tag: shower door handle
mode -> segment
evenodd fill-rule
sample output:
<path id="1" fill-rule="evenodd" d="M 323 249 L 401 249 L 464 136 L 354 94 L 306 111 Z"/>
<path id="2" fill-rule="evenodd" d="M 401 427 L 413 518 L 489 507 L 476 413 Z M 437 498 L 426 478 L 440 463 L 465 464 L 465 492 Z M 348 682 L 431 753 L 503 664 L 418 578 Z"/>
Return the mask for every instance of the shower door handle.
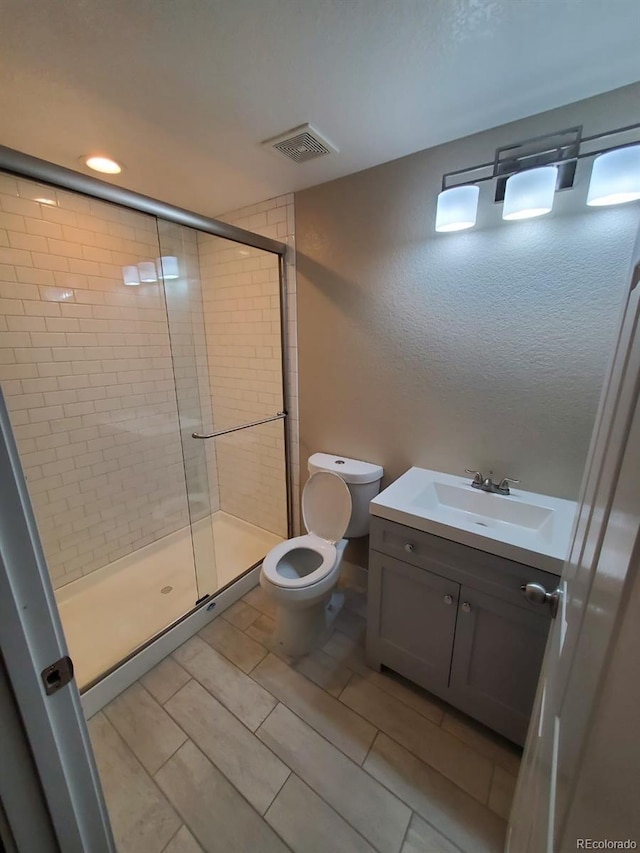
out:
<path id="1" fill-rule="evenodd" d="M 257 426 L 281 419 L 287 418 L 287 411 L 282 411 L 273 416 L 265 419 L 252 422 L 223 430 L 218 431 L 208 434 L 192 433 L 192 438 L 197 439 L 208 439 L 217 437 L 238 431 Z"/>

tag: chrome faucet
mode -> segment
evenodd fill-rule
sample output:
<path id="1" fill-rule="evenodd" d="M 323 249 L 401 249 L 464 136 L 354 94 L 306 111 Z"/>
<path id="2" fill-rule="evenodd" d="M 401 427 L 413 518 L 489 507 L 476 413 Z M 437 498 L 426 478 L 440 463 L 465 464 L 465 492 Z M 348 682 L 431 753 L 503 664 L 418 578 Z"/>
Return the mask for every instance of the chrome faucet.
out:
<path id="1" fill-rule="evenodd" d="M 474 475 L 471 485 L 474 488 L 490 493 L 505 495 L 510 495 L 509 483 L 520 483 L 518 479 L 505 477 L 497 484 L 492 481 L 493 470 L 489 472 L 489 476 L 485 478 L 481 472 L 470 469 L 465 469 L 466 473 Z"/>

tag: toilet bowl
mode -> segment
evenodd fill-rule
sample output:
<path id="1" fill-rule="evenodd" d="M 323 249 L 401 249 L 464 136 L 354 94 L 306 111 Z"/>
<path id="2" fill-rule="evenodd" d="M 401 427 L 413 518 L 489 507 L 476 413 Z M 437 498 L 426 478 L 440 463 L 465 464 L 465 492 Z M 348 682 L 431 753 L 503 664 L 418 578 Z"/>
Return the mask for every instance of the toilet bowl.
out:
<path id="1" fill-rule="evenodd" d="M 290 539 L 274 547 L 263 560 L 259 583 L 276 605 L 276 624 L 274 642 L 284 654 L 294 657 L 305 655 L 327 634 L 343 603 L 343 595 L 335 591 L 340 574 L 344 551 L 348 543 L 345 533 L 354 529 L 353 535 L 363 535 L 368 529 L 368 501 L 378 492 L 383 470 L 378 466 L 323 454 L 314 454 L 309 461 L 310 476 L 303 490 L 302 512 L 307 534 Z M 363 513 L 363 500 L 367 504 Z M 357 504 L 354 508 L 354 494 Z"/>

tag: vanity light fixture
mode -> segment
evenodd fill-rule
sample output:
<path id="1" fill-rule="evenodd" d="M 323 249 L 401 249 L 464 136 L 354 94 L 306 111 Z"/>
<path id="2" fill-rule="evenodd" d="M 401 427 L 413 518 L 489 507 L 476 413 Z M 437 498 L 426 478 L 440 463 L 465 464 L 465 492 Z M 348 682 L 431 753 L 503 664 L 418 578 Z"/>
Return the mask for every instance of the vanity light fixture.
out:
<path id="1" fill-rule="evenodd" d="M 140 279 L 137 265 L 129 265 L 122 268 L 123 277 L 123 281 L 125 285 L 132 286 L 138 286 L 140 283 Z"/>
<path id="2" fill-rule="evenodd" d="M 594 159 L 587 201 L 589 207 L 618 204 L 640 199 L 640 122 L 586 137 L 582 133 L 582 125 L 497 148 L 492 161 L 444 173 L 437 203 L 435 231 L 446 232 L 466 229 L 475 226 L 480 184 L 490 181 L 494 186 L 493 197 L 495 202 L 504 202 L 502 218 L 509 221 L 537 217 L 552 211 L 556 191 L 573 188 L 578 161 L 588 158 Z"/>
<path id="3" fill-rule="evenodd" d="M 81 158 L 82 162 L 90 169 L 106 174 L 114 175 L 122 172 L 122 166 L 117 161 L 102 155 L 91 155 Z"/>
<path id="4" fill-rule="evenodd" d="M 586 205 L 593 206 L 605 206 L 630 202 L 640 198 L 640 145 L 634 145 L 601 154 L 594 160 Z"/>
<path id="5" fill-rule="evenodd" d="M 157 277 L 166 280 L 176 280 L 179 276 L 178 258 L 174 256 L 163 256 L 156 259 L 155 266 L 157 273 Z"/>
<path id="6" fill-rule="evenodd" d="M 511 175 L 506 182 L 502 219 L 507 220 L 514 220 L 532 218 L 547 214 L 552 210 L 558 174 L 557 166 L 544 166 L 527 170 Z"/>
<path id="7" fill-rule="evenodd" d="M 442 191 L 437 197 L 436 231 L 443 232 L 449 232 L 463 230 L 473 227 L 476 222 L 479 192 L 479 187 L 474 185 L 463 185 Z"/>

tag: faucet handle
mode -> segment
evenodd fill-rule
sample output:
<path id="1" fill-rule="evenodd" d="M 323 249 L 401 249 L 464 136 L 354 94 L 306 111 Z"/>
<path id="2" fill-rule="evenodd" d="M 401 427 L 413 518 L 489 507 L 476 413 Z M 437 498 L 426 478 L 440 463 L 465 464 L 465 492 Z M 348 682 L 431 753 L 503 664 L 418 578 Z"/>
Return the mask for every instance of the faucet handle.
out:
<path id="1" fill-rule="evenodd" d="M 499 482 L 498 489 L 502 491 L 509 492 L 509 483 L 520 483 L 520 479 L 505 477 Z"/>
<path id="2" fill-rule="evenodd" d="M 465 468 L 465 472 L 469 474 L 473 474 L 474 475 L 473 479 L 473 483 L 478 484 L 482 484 L 484 479 L 482 473 L 473 469 Z"/>

